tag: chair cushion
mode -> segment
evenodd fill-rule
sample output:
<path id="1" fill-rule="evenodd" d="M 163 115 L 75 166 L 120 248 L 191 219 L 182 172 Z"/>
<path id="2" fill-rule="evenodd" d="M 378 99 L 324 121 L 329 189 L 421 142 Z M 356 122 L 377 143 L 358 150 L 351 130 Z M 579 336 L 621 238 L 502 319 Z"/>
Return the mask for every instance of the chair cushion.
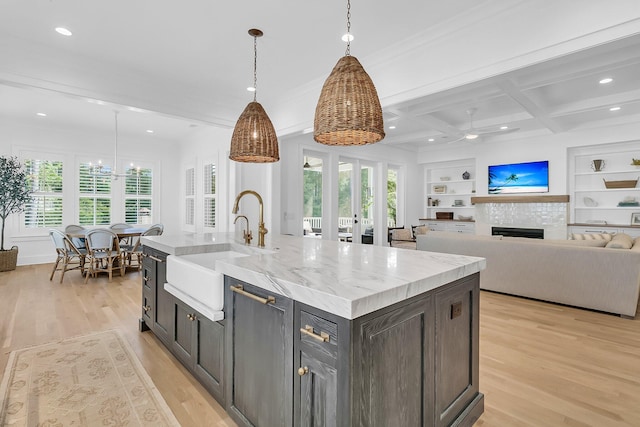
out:
<path id="1" fill-rule="evenodd" d="M 571 239 L 574 240 L 602 240 L 611 241 L 613 236 L 614 235 L 607 233 L 592 233 L 588 234 L 572 233 L 571 235 Z"/>
<path id="2" fill-rule="evenodd" d="M 396 229 L 392 230 L 392 240 L 413 240 L 413 236 L 411 232 L 411 230 L 402 228 L 404 229 Z"/>

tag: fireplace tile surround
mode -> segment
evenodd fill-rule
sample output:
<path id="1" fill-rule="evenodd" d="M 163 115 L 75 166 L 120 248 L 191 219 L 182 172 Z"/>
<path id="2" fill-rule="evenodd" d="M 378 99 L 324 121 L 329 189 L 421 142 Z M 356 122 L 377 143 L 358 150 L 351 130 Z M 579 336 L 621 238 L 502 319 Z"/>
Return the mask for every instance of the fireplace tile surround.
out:
<path id="1" fill-rule="evenodd" d="M 485 235 L 491 235 L 491 227 L 537 228 L 544 229 L 544 239 L 566 239 L 569 210 L 569 195 L 559 196 L 498 196 L 474 197 L 470 200 L 475 206 L 475 216 L 476 234 Z"/>

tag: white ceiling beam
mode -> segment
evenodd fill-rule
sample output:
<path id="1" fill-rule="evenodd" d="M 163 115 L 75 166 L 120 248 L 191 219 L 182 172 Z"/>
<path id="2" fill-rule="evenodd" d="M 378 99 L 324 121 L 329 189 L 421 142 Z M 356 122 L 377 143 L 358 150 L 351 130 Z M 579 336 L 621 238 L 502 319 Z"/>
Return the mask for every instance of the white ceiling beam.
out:
<path id="1" fill-rule="evenodd" d="M 559 133 L 564 131 L 565 129 L 557 123 L 540 107 L 525 95 L 522 92 L 510 79 L 505 79 L 496 83 L 504 92 L 509 97 L 516 102 L 544 126 L 554 133 Z"/>
<path id="2" fill-rule="evenodd" d="M 564 116 L 596 110 L 599 110 L 613 106 L 622 106 L 627 104 L 640 102 L 640 88 L 638 90 L 614 94 L 595 98 L 591 98 L 561 105 L 555 108 L 550 114 L 554 117 Z"/>

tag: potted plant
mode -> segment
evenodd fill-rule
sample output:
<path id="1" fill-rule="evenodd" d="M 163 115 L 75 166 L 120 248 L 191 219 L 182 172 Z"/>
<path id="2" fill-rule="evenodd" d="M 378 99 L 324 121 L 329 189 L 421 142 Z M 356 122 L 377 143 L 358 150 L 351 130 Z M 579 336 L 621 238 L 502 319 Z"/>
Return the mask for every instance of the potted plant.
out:
<path id="1" fill-rule="evenodd" d="M 5 223 L 6 219 L 10 214 L 22 212 L 26 203 L 30 200 L 30 190 L 28 185 L 27 174 L 18 160 L 14 157 L 10 157 L 0 156 L 0 217 L 2 221 L 2 226 L 0 246 L 0 271 L 7 271 L 16 269 L 18 250 L 17 246 L 13 246 L 11 249 L 5 250 L 4 244 L 5 230 Z"/>

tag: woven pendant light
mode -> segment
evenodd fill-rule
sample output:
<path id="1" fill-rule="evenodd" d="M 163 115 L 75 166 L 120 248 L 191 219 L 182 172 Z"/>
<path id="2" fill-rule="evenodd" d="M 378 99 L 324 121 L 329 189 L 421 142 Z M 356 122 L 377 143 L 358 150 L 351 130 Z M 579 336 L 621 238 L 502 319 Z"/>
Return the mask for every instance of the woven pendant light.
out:
<path id="1" fill-rule="evenodd" d="M 248 104 L 240 116 L 236 124 L 232 135 L 229 159 L 239 162 L 260 163 L 277 162 L 279 159 L 279 153 L 277 136 L 273 125 L 261 104 L 256 101 L 257 85 L 257 37 L 262 37 L 263 33 L 260 29 L 250 29 L 248 33 L 254 38 L 254 100 Z"/>
<path id="2" fill-rule="evenodd" d="M 348 0 L 347 9 L 347 33 L 344 38 L 347 42 L 347 48 L 345 56 L 340 59 L 325 82 L 322 89 L 316 109 L 314 123 L 314 138 L 317 142 L 328 145 L 361 145 L 375 143 L 385 138 L 382 110 L 376 89 L 371 79 L 357 59 L 350 55 L 350 42 L 352 38 L 350 34 L 350 0 Z"/>

